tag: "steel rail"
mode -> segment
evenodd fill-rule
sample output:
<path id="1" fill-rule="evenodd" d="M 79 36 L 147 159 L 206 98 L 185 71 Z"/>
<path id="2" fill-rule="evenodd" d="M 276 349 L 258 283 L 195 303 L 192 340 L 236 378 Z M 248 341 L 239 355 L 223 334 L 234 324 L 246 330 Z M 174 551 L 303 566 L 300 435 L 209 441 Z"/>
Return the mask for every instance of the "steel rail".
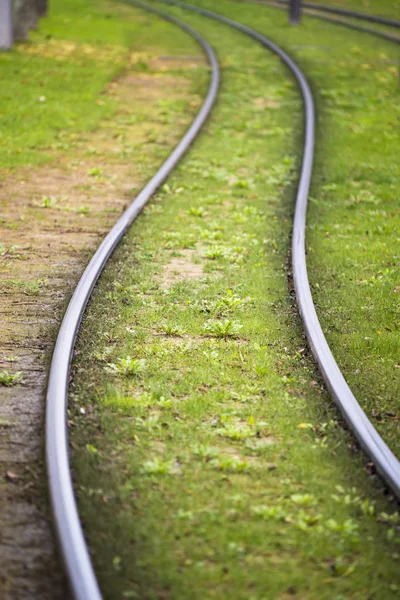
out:
<path id="1" fill-rule="evenodd" d="M 373 462 L 377 471 L 394 494 L 400 500 L 400 463 L 373 426 L 357 401 L 341 372 L 330 349 L 320 324 L 313 301 L 307 272 L 305 243 L 306 221 L 308 198 L 313 166 L 315 135 L 315 111 L 312 93 L 308 82 L 303 72 L 287 53 L 263 35 L 246 26 L 220 14 L 176 0 L 162 0 L 162 2 L 196 12 L 226 24 L 246 34 L 277 54 L 291 71 L 298 83 L 304 103 L 305 115 L 305 128 L 303 156 L 300 177 L 297 191 L 292 238 L 292 266 L 297 303 L 310 348 L 322 374 L 328 389 L 361 447 Z"/>
<path id="2" fill-rule="evenodd" d="M 200 110 L 182 139 L 161 167 L 128 208 L 106 236 L 88 264 L 74 292 L 62 322 L 55 345 L 50 369 L 46 405 L 46 454 L 49 489 L 56 531 L 71 590 L 76 600 L 101 600 L 102 596 L 95 575 L 79 518 L 70 470 L 67 427 L 68 386 L 71 361 L 78 330 L 85 308 L 95 285 L 108 260 L 125 233 L 154 193 L 165 180 L 196 138 L 209 115 L 217 97 L 220 79 L 220 71 L 218 61 L 213 50 L 206 40 L 191 27 L 166 13 L 135 0 L 126 0 L 131 4 L 156 14 L 178 26 L 197 40 L 206 54 L 211 70 L 211 77 L 206 97 Z"/>
<path id="3" fill-rule="evenodd" d="M 400 37 L 395 35 L 374 29 L 372 29 L 340 19 L 333 18 L 326 16 L 313 13 L 306 9 L 303 13 L 308 17 L 314 18 L 325 22 L 330 23 L 372 35 L 378 37 L 387 41 L 400 44 Z M 242 3 L 252 3 L 287 11 L 287 6 L 285 0 L 238 0 Z"/>
<path id="4" fill-rule="evenodd" d="M 308 2 L 302 2 L 303 7 L 312 9 L 318 11 L 332 13 L 356 19 L 372 22 L 397 28 L 400 28 L 400 21 L 376 15 L 372 15 L 338 7 Z M 288 5 L 288 0 L 274 0 L 281 4 Z"/>

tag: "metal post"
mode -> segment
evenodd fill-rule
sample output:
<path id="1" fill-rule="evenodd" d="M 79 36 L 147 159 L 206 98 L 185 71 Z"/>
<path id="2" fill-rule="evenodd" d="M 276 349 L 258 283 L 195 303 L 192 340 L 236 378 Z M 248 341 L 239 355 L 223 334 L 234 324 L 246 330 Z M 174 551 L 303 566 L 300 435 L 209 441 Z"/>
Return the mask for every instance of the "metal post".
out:
<path id="1" fill-rule="evenodd" d="M 289 11 L 289 20 L 290 24 L 298 24 L 300 23 L 301 15 L 301 0 L 290 0 Z"/>
<path id="2" fill-rule="evenodd" d="M 13 35 L 12 37 L 12 0 L 0 0 L 0 50 L 4 50 L 12 48 Z"/>

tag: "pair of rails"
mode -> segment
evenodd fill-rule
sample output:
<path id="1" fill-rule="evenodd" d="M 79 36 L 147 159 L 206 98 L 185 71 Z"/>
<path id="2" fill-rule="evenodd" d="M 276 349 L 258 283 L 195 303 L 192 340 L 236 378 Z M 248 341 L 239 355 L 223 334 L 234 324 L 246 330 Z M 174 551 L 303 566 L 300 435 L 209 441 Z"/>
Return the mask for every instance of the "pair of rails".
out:
<path id="1" fill-rule="evenodd" d="M 169 14 L 137 0 L 126 0 L 131 4 L 156 14 L 178 26 L 192 36 L 203 48 L 211 68 L 211 76 L 208 91 L 201 108 L 188 130 L 171 154 L 106 236 L 86 268 L 71 299 L 58 334 L 51 365 L 47 395 L 46 420 L 46 452 L 50 494 L 57 535 L 70 586 L 75 600 L 101 600 L 102 596 L 96 578 L 80 523 L 70 471 L 66 417 L 67 413 L 69 372 L 79 326 L 93 289 L 107 262 L 121 239 L 152 196 L 169 175 L 193 142 L 207 119 L 217 98 L 220 78 L 219 64 L 213 49 L 199 33 Z M 305 75 L 287 53 L 263 35 L 244 25 L 219 14 L 198 7 L 172 0 L 162 1 L 195 12 L 234 28 L 249 36 L 268 50 L 276 53 L 287 66 L 297 81 L 303 99 L 305 114 L 305 129 L 301 172 L 298 184 L 292 239 L 292 263 L 297 302 L 309 344 L 329 391 L 361 447 L 373 462 L 377 471 L 396 497 L 400 500 L 400 463 L 379 435 L 361 408 L 346 382 L 332 354 L 320 325 L 312 298 L 307 273 L 305 247 L 305 236 L 307 205 L 314 158 L 315 116 L 313 96 Z M 382 23 L 382 18 L 323 7 L 326 11 Z M 377 30 L 367 30 L 376 35 L 399 42 L 399 38 Z M 320 5 L 305 3 L 304 8 L 321 9 Z M 400 28 L 400 21 L 390 21 L 389 25 Z M 364 31 L 365 27 L 339 22 Z M 278 4 L 286 4 L 285 0 L 278 0 Z"/>

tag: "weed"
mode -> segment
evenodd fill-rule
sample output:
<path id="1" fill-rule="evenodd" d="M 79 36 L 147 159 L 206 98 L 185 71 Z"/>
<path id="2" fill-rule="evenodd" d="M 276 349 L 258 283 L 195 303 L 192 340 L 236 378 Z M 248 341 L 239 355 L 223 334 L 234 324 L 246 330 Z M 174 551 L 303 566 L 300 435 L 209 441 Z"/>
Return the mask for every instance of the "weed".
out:
<path id="1" fill-rule="evenodd" d="M 383 512 L 379 514 L 378 520 L 384 523 L 397 524 L 395 525 L 400 524 L 400 514 L 397 512 L 391 514 L 384 512 Z"/>
<path id="2" fill-rule="evenodd" d="M 108 366 L 111 372 L 122 375 L 126 377 L 131 377 L 140 375 L 145 369 L 146 365 L 146 361 L 143 359 L 136 358 L 129 356 L 124 357 L 126 358 L 119 358 L 116 363 L 108 363 Z"/>
<path id="3" fill-rule="evenodd" d="M 197 217 L 201 217 L 201 218 L 205 217 L 207 213 L 203 207 L 193 207 L 188 210 L 188 215 Z"/>
<path id="4" fill-rule="evenodd" d="M 141 471 L 143 474 L 152 475 L 166 475 L 174 473 L 174 464 L 170 461 L 162 461 L 158 459 L 154 459 L 145 462 L 142 466 Z"/>
<path id="5" fill-rule="evenodd" d="M 90 211 L 88 207 L 86 206 L 81 206 L 76 209 L 75 210 L 76 213 L 81 215 L 85 215 L 89 214 Z"/>
<path id="6" fill-rule="evenodd" d="M 88 172 L 88 175 L 92 177 L 100 177 L 103 173 L 102 169 L 99 167 L 93 167 L 95 168 L 91 168 Z"/>
<path id="7" fill-rule="evenodd" d="M 205 251 L 203 255 L 204 257 L 209 259 L 212 260 L 216 260 L 222 258 L 226 255 L 226 252 L 224 248 L 219 246 L 215 246 L 205 250 Z"/>
<path id="8" fill-rule="evenodd" d="M 41 292 L 46 282 L 45 280 L 36 280 L 38 281 L 31 282 L 27 282 L 24 286 L 24 292 L 26 295 L 33 296 L 38 296 Z"/>
<path id="9" fill-rule="evenodd" d="M 256 505 L 251 507 L 251 512 L 254 516 L 265 519 L 282 520 L 285 518 L 285 514 L 283 510 L 280 506 Z"/>
<path id="10" fill-rule="evenodd" d="M 7 249 L 6 244 L 2 243 L 0 243 L 0 256 L 14 258 L 20 258 L 22 255 L 18 253 L 20 246 L 15 244 L 10 245 Z"/>
<path id="11" fill-rule="evenodd" d="M 176 337 L 178 336 L 182 336 L 183 332 L 181 327 L 180 326 L 169 323 L 164 323 L 160 325 L 160 330 L 167 336 L 172 336 Z"/>
<path id="12" fill-rule="evenodd" d="M 0 385 L 7 386 L 5 387 L 10 387 L 23 383 L 23 381 L 22 372 L 9 373 L 7 370 L 3 370 L 5 371 L 0 372 Z"/>
<path id="13" fill-rule="evenodd" d="M 293 519 L 291 519 L 292 524 L 297 528 L 303 531 L 307 531 L 311 527 L 313 527 L 318 524 L 321 520 L 322 516 L 318 514 L 317 515 L 309 514 L 303 511 L 299 511 Z"/>
<path id="14" fill-rule="evenodd" d="M 225 316 L 253 304 L 253 300 L 250 296 L 243 298 L 233 294 L 232 290 L 228 290 L 227 295 L 213 300 L 202 299 L 202 301 L 195 304 L 199 307 L 200 312 L 211 313 L 215 316 Z"/>
<path id="15" fill-rule="evenodd" d="M 234 457 L 217 457 L 219 458 L 212 459 L 210 463 L 212 467 L 220 471 L 237 472 L 241 472 L 246 471 L 249 467 L 248 461 Z"/>
<path id="16" fill-rule="evenodd" d="M 314 496 L 310 494 L 295 494 L 290 496 L 290 498 L 293 503 L 299 505 L 305 506 L 309 506 L 313 505 L 317 502 L 316 501 Z"/>
<path id="17" fill-rule="evenodd" d="M 251 428 L 247 425 L 241 424 L 233 425 L 235 424 L 226 424 L 223 428 L 219 428 L 215 430 L 216 434 L 221 436 L 226 437 L 232 440 L 247 440 L 248 438 L 256 435 L 256 430 Z"/>
<path id="18" fill-rule="evenodd" d="M 41 202 L 36 205 L 40 207 L 41 208 L 52 208 L 57 202 L 57 198 L 54 196 L 49 196 L 51 197 L 45 196 L 43 196 Z"/>
<path id="19" fill-rule="evenodd" d="M 243 326 L 243 325 L 236 321 L 225 319 L 224 321 L 214 320 L 210 320 L 206 322 L 203 326 L 203 330 L 212 337 L 221 338 L 225 339 L 230 337 L 234 338 L 238 337 L 239 333 Z"/>
<path id="20" fill-rule="evenodd" d="M 348 565 L 346 560 L 341 556 L 337 558 L 331 565 L 331 569 L 333 573 L 336 577 L 347 577 L 351 575 L 356 569 L 357 563 L 355 563 Z"/>
<path id="21" fill-rule="evenodd" d="M 217 449 L 211 446 L 200 444 L 193 446 L 193 453 L 194 455 L 204 459 L 207 461 L 213 459 L 211 458 L 215 458 L 218 453 Z"/>
<path id="22" fill-rule="evenodd" d="M 344 536 L 354 536 L 357 534 L 359 527 L 357 523 L 352 519 L 348 519 L 341 523 L 338 522 L 334 519 L 328 519 L 324 524 L 325 529 L 334 532 L 339 533 Z"/>
<path id="23" fill-rule="evenodd" d="M 238 309 L 242 309 L 252 303 L 252 297 L 241 298 L 237 295 L 233 295 L 231 291 L 229 291 L 226 297 L 224 297 L 217 301 L 215 305 L 215 312 L 221 314 L 229 312 L 233 312 Z"/>
<path id="24" fill-rule="evenodd" d="M 12 280 L 7 282 L 8 286 L 17 288 L 21 290 L 25 294 L 29 296 L 38 296 L 41 292 L 46 283 L 46 280 L 42 279 L 34 281 Z"/>

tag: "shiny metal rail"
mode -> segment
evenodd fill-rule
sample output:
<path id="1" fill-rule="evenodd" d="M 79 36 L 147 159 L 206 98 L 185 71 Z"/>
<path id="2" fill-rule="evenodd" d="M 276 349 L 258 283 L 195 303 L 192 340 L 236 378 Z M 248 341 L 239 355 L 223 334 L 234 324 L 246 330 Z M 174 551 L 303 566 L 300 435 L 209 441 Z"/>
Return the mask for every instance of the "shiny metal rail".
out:
<path id="1" fill-rule="evenodd" d="M 101 594 L 91 562 L 78 514 L 71 476 L 69 461 L 67 421 L 68 387 L 70 367 L 78 329 L 86 306 L 95 285 L 108 260 L 124 234 L 142 210 L 150 198 L 171 172 L 199 133 L 209 115 L 217 97 L 220 77 L 220 72 L 216 55 L 206 40 L 190 27 L 172 16 L 134 0 L 128 0 L 128 3 L 152 12 L 174 23 L 198 41 L 205 53 L 211 68 L 211 77 L 207 95 L 200 110 L 185 135 L 155 175 L 147 184 L 104 239 L 85 270 L 76 288 L 68 307 L 58 334 L 51 364 L 47 394 L 46 421 L 46 456 L 50 495 L 56 531 L 71 590 L 76 600 L 101 600 Z"/>
<path id="2" fill-rule="evenodd" d="M 366 27 L 347 21 L 318 14 L 311 12 L 305 8 L 304 13 L 307 17 L 318 19 L 326 22 L 341 26 L 357 31 L 375 36 L 390 42 L 400 44 L 400 37 L 383 31 Z M 239 0 L 242 2 L 246 3 L 248 2 L 271 7 L 287 11 L 287 4 L 286 0 Z M 306 8 L 306 3 L 302 5 Z M 311 6 L 308 3 L 307 6 Z"/>
<path id="3" fill-rule="evenodd" d="M 246 26 L 220 14 L 175 0 L 162 0 L 163 2 L 196 12 L 226 24 L 246 34 L 277 54 L 291 71 L 298 83 L 304 103 L 305 115 L 305 134 L 301 172 L 297 192 L 292 239 L 292 265 L 297 302 L 310 347 L 328 388 L 343 416 L 364 451 L 372 460 L 377 471 L 398 499 L 400 499 L 400 463 L 373 426 L 360 406 L 344 378 L 329 347 L 319 322 L 313 301 L 307 273 L 305 243 L 306 218 L 309 190 L 313 167 L 315 131 L 315 111 L 312 93 L 306 77 L 298 66 L 287 53 L 263 35 Z"/>

